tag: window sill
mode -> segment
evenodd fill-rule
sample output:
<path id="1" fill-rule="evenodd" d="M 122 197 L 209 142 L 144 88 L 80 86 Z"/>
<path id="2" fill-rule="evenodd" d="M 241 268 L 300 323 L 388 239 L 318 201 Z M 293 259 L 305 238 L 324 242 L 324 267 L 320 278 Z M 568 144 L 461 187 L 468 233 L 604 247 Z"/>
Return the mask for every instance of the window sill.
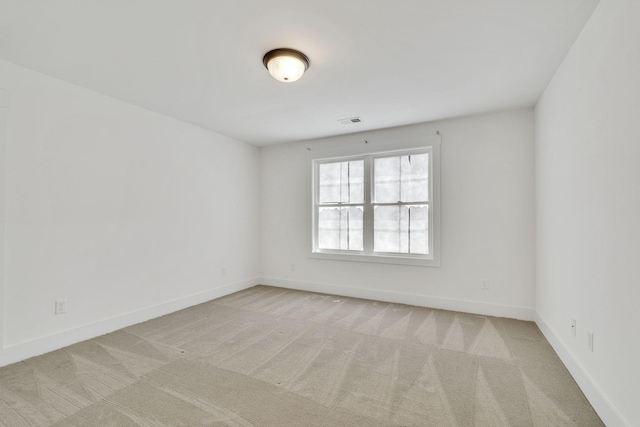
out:
<path id="1" fill-rule="evenodd" d="M 341 261 L 358 262 L 363 262 L 383 264 L 388 264 L 405 265 L 427 267 L 440 267 L 440 260 L 421 256 L 386 255 L 372 255 L 357 253 L 348 253 L 341 251 L 324 251 L 320 252 L 309 252 L 309 258 Z"/>

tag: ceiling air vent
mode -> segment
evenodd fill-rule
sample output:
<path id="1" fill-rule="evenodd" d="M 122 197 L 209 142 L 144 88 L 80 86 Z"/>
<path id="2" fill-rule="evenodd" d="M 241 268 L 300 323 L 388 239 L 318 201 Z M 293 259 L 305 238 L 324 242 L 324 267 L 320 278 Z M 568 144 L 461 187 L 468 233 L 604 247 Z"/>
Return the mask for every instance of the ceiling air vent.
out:
<path id="1" fill-rule="evenodd" d="M 345 125 L 355 124 L 353 123 L 358 123 L 362 122 L 362 121 L 361 117 L 357 116 L 358 117 L 354 117 L 337 120 L 342 124 Z"/>

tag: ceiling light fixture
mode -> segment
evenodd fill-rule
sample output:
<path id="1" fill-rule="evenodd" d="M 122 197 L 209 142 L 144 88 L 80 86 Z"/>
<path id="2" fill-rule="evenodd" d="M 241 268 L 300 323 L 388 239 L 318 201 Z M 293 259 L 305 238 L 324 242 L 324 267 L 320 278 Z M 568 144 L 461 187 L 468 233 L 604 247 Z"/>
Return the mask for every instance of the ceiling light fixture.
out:
<path id="1" fill-rule="evenodd" d="M 285 48 L 280 48 L 269 51 L 263 56 L 263 63 L 268 70 L 272 77 L 281 82 L 293 82 L 301 78 L 309 66 L 309 61 L 306 55 L 296 50 Z"/>

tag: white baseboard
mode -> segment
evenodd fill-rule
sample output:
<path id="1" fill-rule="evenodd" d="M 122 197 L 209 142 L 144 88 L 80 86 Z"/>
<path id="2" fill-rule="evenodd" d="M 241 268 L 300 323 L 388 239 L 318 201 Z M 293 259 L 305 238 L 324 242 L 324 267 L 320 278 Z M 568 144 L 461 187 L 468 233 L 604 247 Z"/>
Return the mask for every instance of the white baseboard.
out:
<path id="1" fill-rule="evenodd" d="M 602 391 L 572 352 L 552 329 L 542 316 L 536 310 L 535 315 L 535 321 L 537 325 L 569 371 L 578 385 L 585 395 L 606 426 L 611 427 L 631 427 L 631 423 L 626 420 Z"/>
<path id="2" fill-rule="evenodd" d="M 257 277 L 247 280 L 226 285 L 205 291 L 119 315 L 99 321 L 34 339 L 4 347 L 0 352 L 0 367 L 46 353 L 78 342 L 96 337 L 138 323 L 168 314 L 176 311 L 255 286 L 261 282 Z"/>
<path id="3" fill-rule="evenodd" d="M 530 321 L 534 320 L 534 308 L 503 305 L 472 301 L 429 296 L 383 290 L 378 290 L 358 288 L 320 283 L 284 279 L 268 277 L 262 277 L 260 283 L 265 285 L 330 294 L 351 297 L 418 306 L 500 317 L 504 317 Z"/>

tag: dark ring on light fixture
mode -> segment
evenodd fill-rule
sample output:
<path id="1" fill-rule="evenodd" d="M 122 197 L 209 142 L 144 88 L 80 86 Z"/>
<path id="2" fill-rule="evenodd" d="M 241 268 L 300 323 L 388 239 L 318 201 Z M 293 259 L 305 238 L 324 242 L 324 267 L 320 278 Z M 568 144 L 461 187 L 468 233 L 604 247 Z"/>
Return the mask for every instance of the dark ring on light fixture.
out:
<path id="1" fill-rule="evenodd" d="M 276 57 L 283 55 L 296 57 L 298 59 L 305 65 L 305 72 L 309 67 L 309 60 L 307 56 L 300 51 L 288 48 L 278 48 L 270 51 L 265 54 L 263 58 L 263 62 L 264 66 L 268 69 L 267 65 L 270 60 Z"/>

